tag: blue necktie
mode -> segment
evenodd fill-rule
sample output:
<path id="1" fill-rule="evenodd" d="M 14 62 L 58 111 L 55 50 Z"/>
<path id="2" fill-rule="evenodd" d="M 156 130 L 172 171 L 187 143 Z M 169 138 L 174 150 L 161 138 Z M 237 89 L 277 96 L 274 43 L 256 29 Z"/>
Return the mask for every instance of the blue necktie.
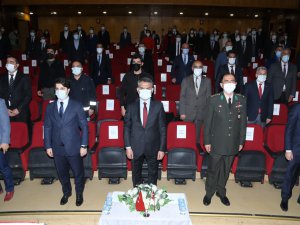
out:
<path id="1" fill-rule="evenodd" d="M 59 115 L 62 119 L 63 115 L 63 110 L 64 112 L 63 106 L 63 102 L 60 102 Z"/>

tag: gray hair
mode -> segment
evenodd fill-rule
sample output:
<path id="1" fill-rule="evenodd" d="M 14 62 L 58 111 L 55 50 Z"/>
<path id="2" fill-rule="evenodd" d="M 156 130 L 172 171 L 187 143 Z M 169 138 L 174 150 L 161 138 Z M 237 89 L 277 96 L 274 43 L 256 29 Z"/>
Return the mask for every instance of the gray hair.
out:
<path id="1" fill-rule="evenodd" d="M 256 69 L 256 74 L 260 73 L 258 72 L 262 70 L 267 71 L 267 68 L 263 66 L 261 66 Z"/>
<path id="2" fill-rule="evenodd" d="M 138 86 L 139 86 L 141 82 L 151 83 L 152 88 L 153 87 L 153 83 L 154 84 L 152 79 L 151 78 L 146 76 L 141 76 L 143 77 L 139 78 L 138 82 Z"/>

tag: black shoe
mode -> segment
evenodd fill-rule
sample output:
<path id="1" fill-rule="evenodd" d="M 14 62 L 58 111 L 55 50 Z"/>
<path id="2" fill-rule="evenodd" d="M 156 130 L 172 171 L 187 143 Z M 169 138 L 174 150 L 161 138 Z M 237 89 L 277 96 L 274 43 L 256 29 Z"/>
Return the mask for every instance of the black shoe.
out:
<path id="1" fill-rule="evenodd" d="M 68 202 L 68 198 L 72 195 L 70 194 L 64 194 L 62 198 L 61 197 L 60 205 L 64 205 Z"/>
<path id="2" fill-rule="evenodd" d="M 82 205 L 83 201 L 83 195 L 81 194 L 76 194 L 76 206 L 78 206 Z"/>
<path id="3" fill-rule="evenodd" d="M 300 194 L 297 201 L 298 204 L 300 204 Z"/>
<path id="4" fill-rule="evenodd" d="M 225 196 L 222 197 L 217 191 L 216 196 L 219 197 L 222 203 L 227 206 L 230 206 L 230 203 L 229 199 Z"/>
<path id="5" fill-rule="evenodd" d="M 284 211 L 288 211 L 288 201 L 284 201 L 282 200 L 280 204 L 281 209 Z"/>
<path id="6" fill-rule="evenodd" d="M 210 199 L 209 197 L 205 195 L 205 197 L 203 199 L 203 204 L 206 206 L 210 205 L 211 201 L 211 197 Z"/>

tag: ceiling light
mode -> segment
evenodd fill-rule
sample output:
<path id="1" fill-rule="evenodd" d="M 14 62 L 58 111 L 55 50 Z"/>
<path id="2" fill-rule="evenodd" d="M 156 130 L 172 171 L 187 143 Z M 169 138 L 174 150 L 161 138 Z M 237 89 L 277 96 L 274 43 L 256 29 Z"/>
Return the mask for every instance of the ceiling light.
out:
<path id="1" fill-rule="evenodd" d="M 83 13 L 80 11 L 76 12 L 80 15 Z"/>
<path id="2" fill-rule="evenodd" d="M 233 17 L 235 15 L 232 13 L 231 12 L 230 17 Z"/>
<path id="3" fill-rule="evenodd" d="M 156 15 L 159 13 L 156 11 L 153 13 Z"/>
<path id="4" fill-rule="evenodd" d="M 257 14 L 254 15 L 255 19 L 256 18 L 260 16 Z"/>
<path id="5" fill-rule="evenodd" d="M 104 14 L 107 14 L 107 12 L 105 11 L 101 12 Z"/>
<path id="6" fill-rule="evenodd" d="M 206 11 L 205 16 L 208 16 L 210 14 L 207 12 Z"/>
<path id="7" fill-rule="evenodd" d="M 57 12 L 55 11 L 53 11 L 49 14 L 53 15 L 57 15 Z"/>
<path id="8" fill-rule="evenodd" d="M 129 11 L 128 14 L 132 14 L 132 11 Z"/>
<path id="9" fill-rule="evenodd" d="M 180 15 L 183 15 L 183 12 L 179 12 Z"/>
<path id="10" fill-rule="evenodd" d="M 31 12 L 28 14 L 32 15 L 35 13 Z"/>

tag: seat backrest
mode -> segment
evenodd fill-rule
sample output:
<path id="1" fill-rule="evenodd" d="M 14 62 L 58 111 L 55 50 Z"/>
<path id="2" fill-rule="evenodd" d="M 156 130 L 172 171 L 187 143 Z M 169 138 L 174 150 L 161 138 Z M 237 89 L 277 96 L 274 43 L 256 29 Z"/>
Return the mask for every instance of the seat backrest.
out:
<path id="1" fill-rule="evenodd" d="M 105 85 L 101 84 L 96 87 L 96 97 L 98 101 L 105 99 L 116 99 L 116 89 L 115 85 L 111 84 L 109 85 Z"/>
<path id="2" fill-rule="evenodd" d="M 173 113 L 175 117 L 177 115 L 176 102 L 174 101 L 164 100 L 162 101 L 161 101 L 164 107 L 165 113 Z"/>
<path id="3" fill-rule="evenodd" d="M 284 104 L 274 104 L 274 106 L 273 117 L 271 123 L 274 124 L 286 124 L 288 119 L 288 107 Z"/>
<path id="4" fill-rule="evenodd" d="M 99 140 L 99 144 L 97 149 L 100 149 L 106 147 L 124 147 L 124 143 L 123 132 L 124 128 L 123 121 L 105 121 L 100 124 Z"/>
<path id="5" fill-rule="evenodd" d="M 167 85 L 166 88 L 166 99 L 175 101 L 179 101 L 180 97 L 180 91 L 181 87 L 180 85 L 176 85 L 172 84 L 174 85 Z"/>
<path id="6" fill-rule="evenodd" d="M 29 148 L 39 147 L 43 147 L 44 145 L 44 122 L 42 121 L 37 121 L 39 122 L 35 122 L 33 126 L 32 139 L 31 147 Z"/>
<path id="7" fill-rule="evenodd" d="M 12 122 L 10 123 L 11 127 L 11 132 L 10 137 L 11 141 L 10 146 L 12 148 L 22 148 L 26 146 L 29 142 L 28 128 L 26 123 L 22 122 Z"/>
<path id="8" fill-rule="evenodd" d="M 96 129 L 97 127 L 95 122 L 89 121 L 88 124 L 89 136 L 89 140 L 88 144 L 89 148 L 92 148 L 96 143 Z"/>
<path id="9" fill-rule="evenodd" d="M 121 114 L 121 110 L 120 101 L 115 99 L 104 99 L 106 100 L 101 100 L 99 101 L 98 114 L 97 120 L 112 119 L 120 120 L 122 116 Z"/>
<path id="10" fill-rule="evenodd" d="M 264 136 L 263 135 L 263 128 L 260 126 L 256 124 L 249 124 L 247 125 L 246 140 L 243 149 L 244 150 L 255 150 L 264 152 L 263 141 Z"/>
<path id="11" fill-rule="evenodd" d="M 283 152 L 284 150 L 284 145 L 285 127 L 287 126 L 283 125 L 271 125 L 265 129 L 265 143 L 272 152 Z"/>
<path id="12" fill-rule="evenodd" d="M 29 106 L 30 106 L 31 121 L 34 121 L 40 118 L 39 106 L 37 102 L 38 101 L 32 100 L 31 101 Z"/>
<path id="13" fill-rule="evenodd" d="M 48 104 L 54 101 L 52 100 L 44 100 L 42 104 L 42 111 L 41 120 L 44 121 L 45 117 L 46 109 Z"/>

